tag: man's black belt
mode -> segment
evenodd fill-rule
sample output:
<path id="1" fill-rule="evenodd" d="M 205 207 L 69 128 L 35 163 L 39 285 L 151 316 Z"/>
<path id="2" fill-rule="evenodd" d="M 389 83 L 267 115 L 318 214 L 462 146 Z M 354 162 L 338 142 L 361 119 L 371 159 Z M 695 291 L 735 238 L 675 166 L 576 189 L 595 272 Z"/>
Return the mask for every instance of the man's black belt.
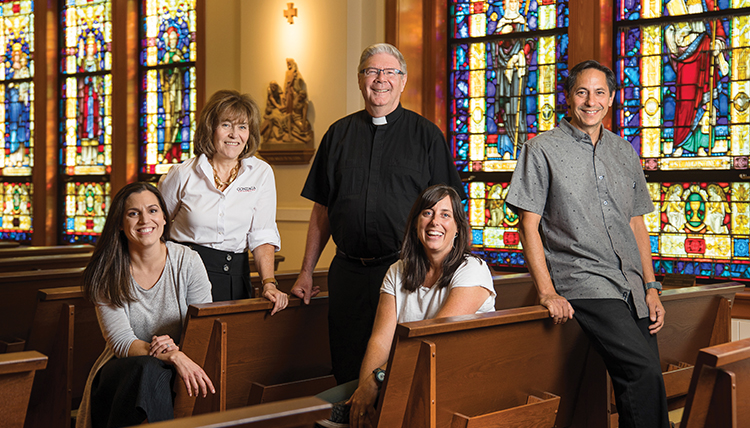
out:
<path id="1" fill-rule="evenodd" d="M 382 265 L 387 263 L 390 264 L 398 259 L 400 253 L 399 251 L 383 256 L 379 257 L 367 258 L 363 258 L 350 256 L 345 253 L 338 248 L 336 248 L 336 255 L 344 258 L 348 260 L 358 262 L 365 266 L 375 266 Z"/>

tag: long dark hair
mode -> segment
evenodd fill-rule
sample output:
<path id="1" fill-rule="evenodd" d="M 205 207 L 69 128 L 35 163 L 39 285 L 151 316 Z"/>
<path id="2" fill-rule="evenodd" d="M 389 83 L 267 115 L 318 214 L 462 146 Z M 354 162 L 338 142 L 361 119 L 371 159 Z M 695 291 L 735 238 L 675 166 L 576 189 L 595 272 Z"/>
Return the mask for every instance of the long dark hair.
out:
<path id="1" fill-rule="evenodd" d="M 168 238 L 170 227 L 169 217 L 164 199 L 158 189 L 149 183 L 137 182 L 125 186 L 113 198 L 102 233 L 98 240 L 91 259 L 84 272 L 83 285 L 83 292 L 87 299 L 93 302 L 113 304 L 118 307 L 123 307 L 125 303 L 133 302 L 135 299 L 131 285 L 130 258 L 128 250 L 128 241 L 121 227 L 125 213 L 125 205 L 128 198 L 133 194 L 149 191 L 156 196 L 165 218 L 165 225 L 160 240 L 165 243 Z"/>
<path id="2" fill-rule="evenodd" d="M 412 292 L 422 285 L 429 270 L 429 261 L 417 233 L 417 222 L 422 211 L 433 207 L 446 196 L 450 198 L 453 215 L 457 228 L 457 236 L 454 241 L 453 247 L 443 262 L 442 274 L 434 286 L 441 288 L 446 287 L 450 282 L 455 272 L 470 254 L 469 249 L 469 226 L 460 197 L 454 188 L 443 184 L 432 186 L 424 190 L 413 206 L 407 220 L 407 227 L 401 251 L 400 257 L 403 263 L 403 269 L 402 286 L 407 290 Z"/>

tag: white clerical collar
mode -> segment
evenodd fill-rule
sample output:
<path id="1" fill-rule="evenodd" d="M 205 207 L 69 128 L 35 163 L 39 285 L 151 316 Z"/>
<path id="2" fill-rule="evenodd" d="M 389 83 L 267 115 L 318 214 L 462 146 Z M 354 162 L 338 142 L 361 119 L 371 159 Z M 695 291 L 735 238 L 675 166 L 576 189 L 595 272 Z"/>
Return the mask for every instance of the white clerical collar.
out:
<path id="1" fill-rule="evenodd" d="M 387 124 L 387 120 L 385 116 L 381 117 L 372 117 L 372 123 L 375 125 L 383 125 Z"/>

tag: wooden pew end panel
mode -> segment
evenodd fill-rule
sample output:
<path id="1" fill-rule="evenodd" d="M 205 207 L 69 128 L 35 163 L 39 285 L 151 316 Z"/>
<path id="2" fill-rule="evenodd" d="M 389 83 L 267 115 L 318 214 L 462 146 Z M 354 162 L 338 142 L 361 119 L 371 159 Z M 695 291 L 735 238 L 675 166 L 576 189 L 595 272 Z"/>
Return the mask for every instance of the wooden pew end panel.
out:
<path id="1" fill-rule="evenodd" d="M 192 415 L 196 415 L 226 410 L 226 382 L 227 360 L 227 323 L 221 321 L 221 319 L 216 319 L 213 324 L 213 328 L 208 348 L 208 352 L 205 359 L 204 370 L 212 381 L 216 392 L 212 394 L 209 392 L 205 399 L 195 392 L 196 400 Z M 179 387 L 186 388 L 183 382 L 178 382 Z"/>
<path id="2" fill-rule="evenodd" d="M 257 382 L 252 382 L 247 404 L 247 406 L 265 403 L 304 397 L 318 394 L 336 386 L 335 376 L 328 375 L 314 378 L 274 385 L 263 385 Z"/>
<path id="3" fill-rule="evenodd" d="M 528 427 L 552 427 L 554 426 L 560 402 L 560 397 L 550 393 L 545 392 L 542 399 L 533 395 L 529 395 L 525 404 L 515 407 L 486 414 L 471 417 L 458 413 L 454 413 L 451 428 L 477 428 L 490 426 L 499 428 Z"/>
<path id="4" fill-rule="evenodd" d="M 33 382 L 36 371 L 46 369 L 48 357 L 36 351 L 25 351 L 0 355 L 0 419 L 2 426 L 19 427 L 24 425 Z"/>

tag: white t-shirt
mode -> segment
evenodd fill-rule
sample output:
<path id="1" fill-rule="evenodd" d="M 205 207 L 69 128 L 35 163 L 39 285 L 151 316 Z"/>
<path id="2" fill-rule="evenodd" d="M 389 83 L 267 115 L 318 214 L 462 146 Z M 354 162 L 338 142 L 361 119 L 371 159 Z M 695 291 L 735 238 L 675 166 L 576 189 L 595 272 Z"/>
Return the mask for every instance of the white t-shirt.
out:
<path id="1" fill-rule="evenodd" d="M 448 286 L 440 289 L 435 286 L 428 288 L 421 286 L 413 292 L 406 291 L 401 285 L 403 265 L 401 260 L 391 265 L 384 279 L 380 292 L 395 296 L 398 323 L 400 323 L 434 318 L 449 296 L 451 289 L 458 287 L 483 287 L 491 293 L 476 313 L 484 313 L 494 311 L 495 299 L 496 294 L 494 288 L 491 274 L 485 262 L 475 257 L 469 256 L 455 272 Z"/>
<path id="2" fill-rule="evenodd" d="M 265 162 L 255 157 L 243 159 L 236 179 L 222 192 L 215 187 L 213 176 L 213 170 L 205 155 L 199 155 L 171 168 L 158 186 L 163 196 L 173 222 L 171 227 L 170 238 L 178 242 L 192 243 L 223 251 L 239 253 L 248 250 L 252 251 L 261 244 L 272 244 L 278 252 L 280 248 L 280 237 L 276 223 L 276 194 L 274 174 L 270 166 Z"/>

